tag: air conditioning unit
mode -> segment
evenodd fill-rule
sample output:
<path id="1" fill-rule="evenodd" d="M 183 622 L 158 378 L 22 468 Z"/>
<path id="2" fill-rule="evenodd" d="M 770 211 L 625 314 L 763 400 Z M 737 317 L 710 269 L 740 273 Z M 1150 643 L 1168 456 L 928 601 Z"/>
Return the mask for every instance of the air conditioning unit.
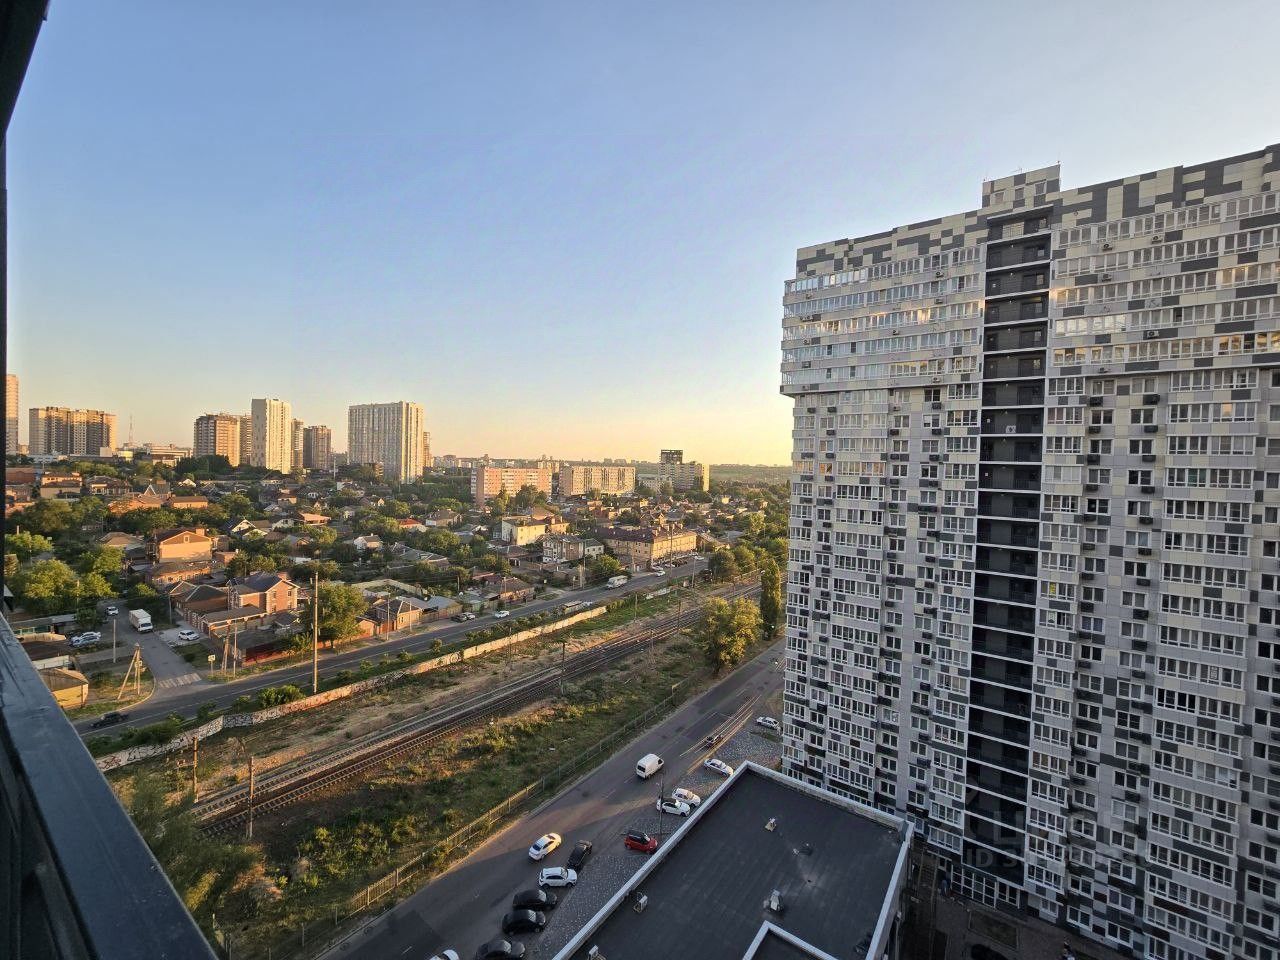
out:
<path id="1" fill-rule="evenodd" d="M 945 304 L 945 297 L 937 297 L 933 300 L 935 304 Z"/>
<path id="2" fill-rule="evenodd" d="M 941 278 L 945 276 L 944 271 L 939 270 L 935 272 L 935 278 Z"/>
<path id="3" fill-rule="evenodd" d="M 1113 249 L 1113 245 L 1110 243 L 1103 243 L 1101 249 L 1104 251 L 1109 251 Z"/>
<path id="4" fill-rule="evenodd" d="M 1150 242 L 1153 244 L 1161 243 L 1163 240 L 1163 235 L 1157 234 L 1153 235 Z"/>
<path id="5" fill-rule="evenodd" d="M 1113 275 L 1109 273 L 1105 273 L 1100 277 L 1104 281 L 1110 281 L 1113 279 Z"/>

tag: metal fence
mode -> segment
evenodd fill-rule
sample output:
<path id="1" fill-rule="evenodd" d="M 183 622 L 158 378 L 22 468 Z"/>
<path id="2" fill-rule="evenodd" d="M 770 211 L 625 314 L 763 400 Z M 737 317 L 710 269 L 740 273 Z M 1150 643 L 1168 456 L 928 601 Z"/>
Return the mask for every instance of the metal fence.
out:
<path id="1" fill-rule="evenodd" d="M 504 820 L 529 806 L 532 801 L 552 794 L 591 763 L 625 742 L 677 702 L 683 688 L 690 682 L 688 678 L 672 685 L 668 695 L 592 746 L 507 798 L 459 829 L 364 888 L 339 907 L 335 907 L 331 918 L 313 921 L 264 946 L 255 946 L 221 943 L 222 955 L 240 960 L 294 960 L 322 953 L 350 931 L 342 929 L 354 919 L 377 910 L 388 909 L 398 901 L 401 889 L 416 889 L 424 879 L 441 870 L 457 851 L 487 839 Z"/>

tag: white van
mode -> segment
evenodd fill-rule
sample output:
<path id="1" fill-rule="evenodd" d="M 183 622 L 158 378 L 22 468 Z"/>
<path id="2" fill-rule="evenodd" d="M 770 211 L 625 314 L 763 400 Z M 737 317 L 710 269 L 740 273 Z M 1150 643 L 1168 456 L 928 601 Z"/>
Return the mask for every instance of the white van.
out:
<path id="1" fill-rule="evenodd" d="M 663 760 L 657 755 L 651 753 L 640 759 L 636 766 L 636 772 L 638 777 L 642 779 L 647 779 L 663 767 Z"/>

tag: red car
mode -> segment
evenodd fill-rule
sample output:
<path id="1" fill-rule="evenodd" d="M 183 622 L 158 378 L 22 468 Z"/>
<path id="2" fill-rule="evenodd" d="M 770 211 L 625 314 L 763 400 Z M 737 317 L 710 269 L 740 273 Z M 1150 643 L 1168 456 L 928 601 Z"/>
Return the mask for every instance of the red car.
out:
<path id="1" fill-rule="evenodd" d="M 628 849 L 650 854 L 656 851 L 658 847 L 658 840 L 640 831 L 631 830 L 625 835 L 624 846 Z"/>

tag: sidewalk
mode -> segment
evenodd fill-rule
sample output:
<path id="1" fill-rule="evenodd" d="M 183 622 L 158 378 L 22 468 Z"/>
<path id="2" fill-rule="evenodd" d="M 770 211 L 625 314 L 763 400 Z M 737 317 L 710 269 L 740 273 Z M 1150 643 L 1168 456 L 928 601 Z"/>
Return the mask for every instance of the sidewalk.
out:
<path id="1" fill-rule="evenodd" d="M 178 627 L 166 630 L 136 635 L 136 641 L 141 647 L 143 658 L 155 681 L 156 692 L 152 699 L 159 701 L 165 698 L 165 691 L 195 685 L 211 685 L 165 642 L 165 636 L 176 636 Z"/>

